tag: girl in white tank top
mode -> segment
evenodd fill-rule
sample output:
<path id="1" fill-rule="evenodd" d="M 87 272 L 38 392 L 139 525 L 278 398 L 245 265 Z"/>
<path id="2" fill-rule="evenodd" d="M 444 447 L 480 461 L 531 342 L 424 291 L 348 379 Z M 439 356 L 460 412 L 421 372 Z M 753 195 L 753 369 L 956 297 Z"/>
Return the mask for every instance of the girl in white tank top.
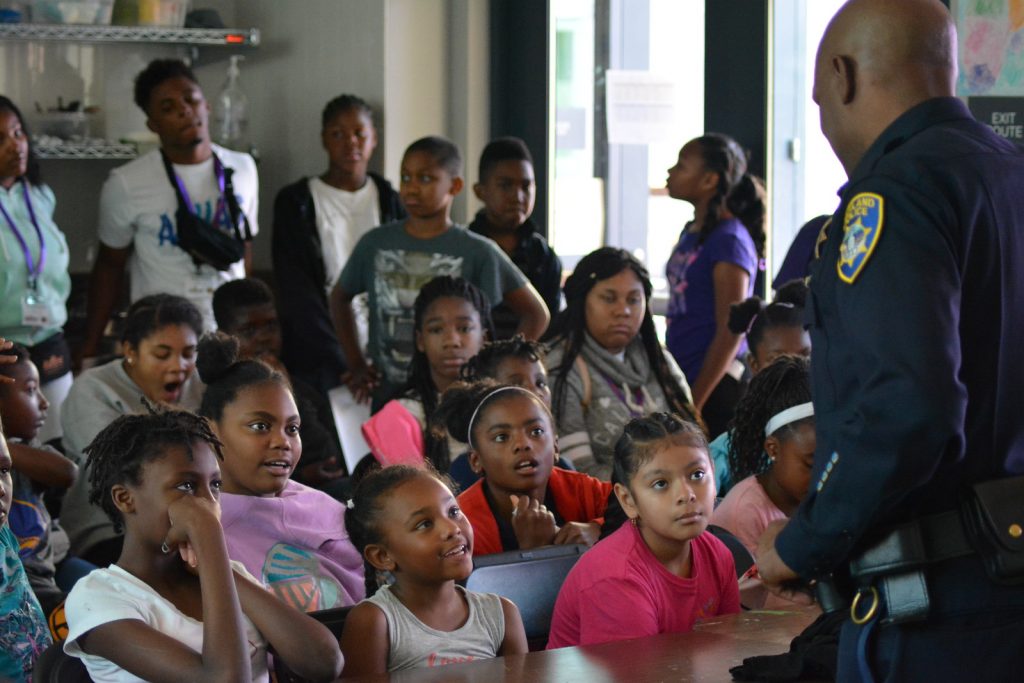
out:
<path id="1" fill-rule="evenodd" d="M 362 551 L 370 573 L 389 572 L 395 581 L 355 607 L 347 618 L 341 644 L 345 659 L 345 677 L 412 668 L 439 666 L 527 651 L 527 641 L 518 608 L 509 601 L 496 595 L 472 593 L 455 584 L 471 574 L 473 529 L 460 510 L 450 489 L 430 471 L 397 465 L 373 473 L 360 483 L 346 516 L 346 526 L 353 543 Z"/>

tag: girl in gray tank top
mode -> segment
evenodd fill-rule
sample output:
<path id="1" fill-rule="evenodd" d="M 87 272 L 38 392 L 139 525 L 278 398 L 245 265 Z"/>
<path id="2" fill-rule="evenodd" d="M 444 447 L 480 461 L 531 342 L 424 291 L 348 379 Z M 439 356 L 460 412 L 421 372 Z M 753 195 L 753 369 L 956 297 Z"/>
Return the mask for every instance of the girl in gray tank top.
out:
<path id="1" fill-rule="evenodd" d="M 344 519 L 351 539 L 367 561 L 368 576 L 389 571 L 395 581 L 357 605 L 347 617 L 341 644 L 345 657 L 345 677 L 413 668 L 439 666 L 528 651 L 526 637 L 518 609 L 511 602 L 496 595 L 469 592 L 454 583 L 468 577 L 472 570 L 473 529 L 461 512 L 450 489 L 431 471 L 396 465 L 371 474 L 360 483 Z M 368 582 L 368 594 L 372 594 L 376 586 Z"/>

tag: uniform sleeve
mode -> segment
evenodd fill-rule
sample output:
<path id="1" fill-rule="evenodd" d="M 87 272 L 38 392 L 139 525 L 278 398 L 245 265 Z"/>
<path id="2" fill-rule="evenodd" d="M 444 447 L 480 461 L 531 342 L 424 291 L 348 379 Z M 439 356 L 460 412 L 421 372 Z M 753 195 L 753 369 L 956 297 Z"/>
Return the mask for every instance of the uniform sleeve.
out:
<path id="1" fill-rule="evenodd" d="M 135 232 L 133 208 L 122 175 L 117 173 L 112 173 L 105 182 L 101 192 L 98 222 L 98 238 L 102 244 L 112 248 L 125 248 L 131 245 Z"/>
<path id="2" fill-rule="evenodd" d="M 834 354 L 843 359 L 844 373 L 858 373 L 845 396 L 825 397 L 824 404 L 837 406 L 836 413 L 818 420 L 828 420 L 827 444 L 820 440 L 809 494 L 776 541 L 776 548 L 787 565 L 802 576 L 813 577 L 828 572 L 847 556 L 869 527 L 878 523 L 911 492 L 927 482 L 941 461 L 958 456 L 964 443 L 961 428 L 966 412 L 966 389 L 956 376 L 961 363 L 959 335 L 960 279 L 952 219 L 943 220 L 939 203 L 916 190 L 870 179 L 856 189 L 884 197 L 882 232 L 853 284 L 846 284 L 836 277 L 835 244 L 828 245 L 821 267 L 820 281 L 811 287 L 835 287 L 835 313 L 817 333 L 827 335 L 828 355 L 814 361 L 815 391 L 834 386 L 826 361 Z M 808 304 L 813 326 L 821 326 L 822 313 L 813 291 Z M 830 240 L 842 240 L 843 231 L 833 229 Z"/>

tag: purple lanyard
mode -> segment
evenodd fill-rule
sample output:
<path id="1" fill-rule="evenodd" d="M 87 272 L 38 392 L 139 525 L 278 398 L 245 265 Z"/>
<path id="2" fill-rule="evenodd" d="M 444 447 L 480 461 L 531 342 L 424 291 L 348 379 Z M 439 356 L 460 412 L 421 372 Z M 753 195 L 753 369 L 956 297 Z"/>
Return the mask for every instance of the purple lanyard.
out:
<path id="1" fill-rule="evenodd" d="M 598 372 L 606 382 L 618 400 L 626 406 L 629 411 L 632 418 L 640 417 L 644 416 L 642 412 L 637 412 L 630 403 L 622 389 L 615 384 L 609 377 L 599 370 Z M 636 405 L 641 408 L 643 407 L 645 400 L 642 389 L 637 389 L 633 394 L 633 399 Z"/>
<path id="2" fill-rule="evenodd" d="M 223 167 L 216 155 L 213 155 L 214 171 L 218 186 L 219 192 L 219 197 L 216 210 L 210 224 L 217 226 L 221 216 L 225 210 L 225 201 L 224 197 L 225 189 L 225 172 Z M 180 177 L 174 172 L 173 177 L 184 202 L 186 208 L 193 214 L 198 215 L 184 184 Z"/>
<path id="3" fill-rule="evenodd" d="M 0 210 L 21 246 L 23 251 L 28 273 L 28 288 L 35 291 L 45 262 L 46 248 L 42 232 L 38 224 L 30 199 L 27 182 L 23 179 L 21 180 L 25 203 L 32 223 L 39 241 L 40 246 L 38 262 L 34 265 L 27 242 L 4 206 L 0 202 Z"/>

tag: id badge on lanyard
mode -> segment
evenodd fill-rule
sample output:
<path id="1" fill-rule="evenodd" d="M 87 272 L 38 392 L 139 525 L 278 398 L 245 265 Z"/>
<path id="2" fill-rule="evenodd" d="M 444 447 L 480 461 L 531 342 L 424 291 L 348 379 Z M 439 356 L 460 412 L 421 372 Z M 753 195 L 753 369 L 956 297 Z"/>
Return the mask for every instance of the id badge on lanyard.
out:
<path id="1" fill-rule="evenodd" d="M 21 303 L 22 313 L 22 325 L 26 326 L 43 328 L 51 325 L 52 321 L 51 310 L 50 306 L 31 289 L 23 295 Z"/>
<path id="2" fill-rule="evenodd" d="M 22 249 L 26 264 L 27 276 L 26 289 L 21 299 L 22 326 L 45 327 L 52 323 L 51 309 L 45 299 L 38 291 L 38 281 L 42 274 L 46 256 L 46 244 L 34 212 L 29 194 L 27 180 L 21 179 L 24 200 L 40 246 L 38 259 L 34 262 L 27 242 L 3 204 L 0 204 L 0 210 Z"/>

